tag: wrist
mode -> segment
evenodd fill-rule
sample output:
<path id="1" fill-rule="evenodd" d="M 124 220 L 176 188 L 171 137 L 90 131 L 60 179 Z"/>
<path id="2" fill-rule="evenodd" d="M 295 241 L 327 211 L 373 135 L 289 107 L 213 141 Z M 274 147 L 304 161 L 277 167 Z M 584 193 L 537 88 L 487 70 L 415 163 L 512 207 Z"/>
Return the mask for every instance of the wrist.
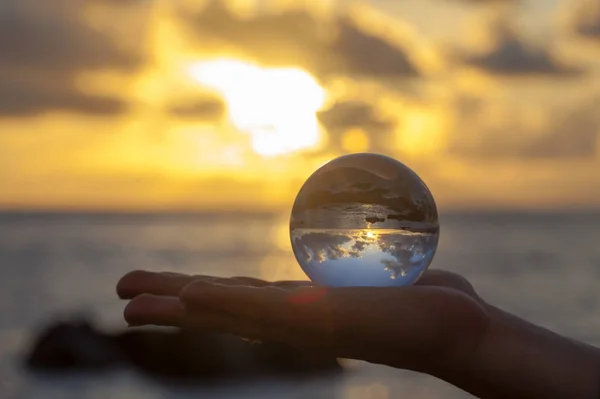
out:
<path id="1" fill-rule="evenodd" d="M 461 363 L 455 362 L 440 370 L 440 377 L 482 398 L 566 398 L 597 399 L 600 394 L 600 353 L 597 348 L 562 337 L 548 330 L 530 323 L 492 306 L 487 306 L 490 322 L 488 330 L 472 354 Z"/>

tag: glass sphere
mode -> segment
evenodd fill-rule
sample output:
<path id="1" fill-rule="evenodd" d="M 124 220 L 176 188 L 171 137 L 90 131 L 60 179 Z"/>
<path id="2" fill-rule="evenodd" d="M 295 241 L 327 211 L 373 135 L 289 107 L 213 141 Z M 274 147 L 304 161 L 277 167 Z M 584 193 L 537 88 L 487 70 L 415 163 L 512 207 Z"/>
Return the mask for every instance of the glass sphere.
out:
<path id="1" fill-rule="evenodd" d="M 438 245 L 439 227 L 437 210 L 432 194 L 421 179 L 409 168 L 397 160 L 377 154 L 362 153 L 342 156 L 327 163 L 312 174 L 304 184 L 298 194 L 293 207 L 290 223 L 290 233 L 294 254 L 305 273 L 316 284 L 328 286 L 403 286 L 415 283 L 431 263 Z"/>

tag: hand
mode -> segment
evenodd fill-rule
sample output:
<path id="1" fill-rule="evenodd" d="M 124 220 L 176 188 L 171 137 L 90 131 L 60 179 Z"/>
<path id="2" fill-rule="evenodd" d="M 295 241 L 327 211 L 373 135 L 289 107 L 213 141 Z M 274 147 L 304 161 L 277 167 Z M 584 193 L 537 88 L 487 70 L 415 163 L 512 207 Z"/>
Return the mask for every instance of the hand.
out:
<path id="1" fill-rule="evenodd" d="M 165 325 L 238 334 L 244 337 L 288 343 L 309 350 L 326 351 L 334 356 L 357 359 L 431 373 L 454 364 L 468 364 L 487 331 L 489 319 L 485 306 L 466 279 L 448 272 L 430 270 L 424 274 L 417 285 L 409 287 L 355 287 L 329 288 L 314 286 L 308 282 L 279 282 L 271 283 L 247 277 L 223 278 L 137 271 L 124 276 L 118 284 L 117 291 L 121 298 L 132 299 L 125 309 L 125 319 L 132 325 Z"/>
<path id="2" fill-rule="evenodd" d="M 597 348 L 568 339 L 486 304 L 463 277 L 445 271 L 431 270 L 426 272 L 416 285 L 408 287 L 363 287 L 329 288 L 314 286 L 308 282 L 287 281 L 271 283 L 247 277 L 224 278 L 138 271 L 129 273 L 118 282 L 117 289 L 120 298 L 131 300 L 125 308 L 124 317 L 132 325 L 163 325 L 237 334 L 249 338 L 277 341 L 335 356 L 356 359 L 424 372 L 445 380 L 481 398 L 598 398 L 600 377 L 600 354 Z"/>

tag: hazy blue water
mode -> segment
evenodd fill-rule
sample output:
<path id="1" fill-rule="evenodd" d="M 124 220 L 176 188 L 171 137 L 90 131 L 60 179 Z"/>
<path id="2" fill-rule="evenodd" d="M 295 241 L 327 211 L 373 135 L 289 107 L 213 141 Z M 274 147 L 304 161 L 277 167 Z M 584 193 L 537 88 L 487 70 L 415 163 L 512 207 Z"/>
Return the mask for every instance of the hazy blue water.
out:
<path id="1" fill-rule="evenodd" d="M 416 398 L 467 398 L 466 394 L 433 378 L 403 371 L 359 363 L 348 376 L 338 380 L 295 385 L 270 384 L 227 387 L 220 389 L 186 391 L 162 386 L 128 372 L 54 379 L 31 376 L 18 367 L 19 356 L 35 328 L 55 315 L 75 310 L 93 311 L 104 326 L 121 326 L 122 303 L 115 298 L 114 283 L 128 270 L 140 268 L 221 275 L 248 275 L 271 279 L 296 278 L 303 276 L 289 245 L 287 217 L 223 215 L 188 216 L 0 215 L 0 398 L 184 398 L 193 397 L 342 398 L 346 399 L 411 397 Z M 600 215 L 488 215 L 443 215 L 439 248 L 431 267 L 453 270 L 469 277 L 484 299 L 566 335 L 600 346 Z"/>

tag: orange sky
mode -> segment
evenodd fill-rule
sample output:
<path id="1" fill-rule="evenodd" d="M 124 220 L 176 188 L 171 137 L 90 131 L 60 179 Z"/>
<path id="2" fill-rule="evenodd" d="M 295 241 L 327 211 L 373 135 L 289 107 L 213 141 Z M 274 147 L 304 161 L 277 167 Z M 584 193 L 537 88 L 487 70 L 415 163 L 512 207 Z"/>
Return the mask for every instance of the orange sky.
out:
<path id="1" fill-rule="evenodd" d="M 352 151 L 374 151 L 391 155 L 413 167 L 433 191 L 441 209 L 500 208 L 600 208 L 600 160 L 598 154 L 598 108 L 600 52 L 589 51 L 590 42 L 599 38 L 575 38 L 586 30 L 553 19 L 527 31 L 509 22 L 501 11 L 461 4 L 451 6 L 460 21 L 432 21 L 428 28 L 421 17 L 430 8 L 450 0 L 428 1 L 405 13 L 384 3 L 347 9 L 332 0 L 327 8 L 295 11 L 264 1 L 260 10 L 238 0 L 234 13 L 215 5 L 207 11 L 190 0 L 175 10 L 171 1 L 85 2 L 64 12 L 68 0 L 52 0 L 39 11 L 31 1 L 10 0 L 14 29 L 39 27 L 20 48 L 0 42 L 0 81 L 11 83 L 0 87 L 0 209 L 264 209 L 289 207 L 300 185 L 319 165 L 336 156 Z M 457 25 L 467 17 L 474 41 L 462 39 Z M 73 30 L 72 37 L 49 38 L 60 27 Z M 509 10 L 524 21 L 535 16 L 530 10 Z M 453 34 L 452 44 L 438 42 L 442 29 Z M 52 46 L 60 60 L 45 58 L 44 47 Z M 137 24 L 125 24 L 135 14 Z M 569 7 L 555 12 L 569 14 Z"/>

